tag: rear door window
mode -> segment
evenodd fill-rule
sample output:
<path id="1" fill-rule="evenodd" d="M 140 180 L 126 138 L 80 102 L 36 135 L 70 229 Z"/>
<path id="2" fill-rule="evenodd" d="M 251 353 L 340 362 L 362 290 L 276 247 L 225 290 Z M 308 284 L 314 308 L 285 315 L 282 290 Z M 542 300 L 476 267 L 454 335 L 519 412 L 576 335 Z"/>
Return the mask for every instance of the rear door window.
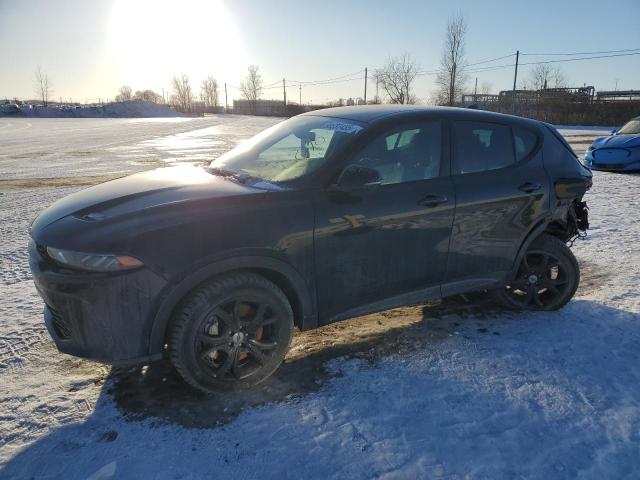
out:
<path id="1" fill-rule="evenodd" d="M 487 122 L 465 121 L 455 121 L 454 125 L 455 157 L 455 173 L 461 174 L 479 172 L 503 168 L 512 165 L 516 162 L 514 151 L 514 146 L 511 128 L 505 125 Z"/>

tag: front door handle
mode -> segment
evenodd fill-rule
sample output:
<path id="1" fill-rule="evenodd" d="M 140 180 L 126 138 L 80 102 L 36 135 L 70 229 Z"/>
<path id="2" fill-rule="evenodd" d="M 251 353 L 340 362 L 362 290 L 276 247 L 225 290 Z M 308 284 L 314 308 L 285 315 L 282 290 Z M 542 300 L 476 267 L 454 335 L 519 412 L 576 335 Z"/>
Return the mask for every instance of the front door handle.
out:
<path id="1" fill-rule="evenodd" d="M 440 204 L 447 202 L 448 198 L 443 195 L 428 195 L 418 202 L 418 204 L 426 207 L 431 208 L 435 207 Z"/>
<path id="2" fill-rule="evenodd" d="M 541 189 L 542 185 L 538 184 L 534 184 L 530 182 L 526 182 L 518 187 L 518 189 L 526 193 L 532 193 Z"/>

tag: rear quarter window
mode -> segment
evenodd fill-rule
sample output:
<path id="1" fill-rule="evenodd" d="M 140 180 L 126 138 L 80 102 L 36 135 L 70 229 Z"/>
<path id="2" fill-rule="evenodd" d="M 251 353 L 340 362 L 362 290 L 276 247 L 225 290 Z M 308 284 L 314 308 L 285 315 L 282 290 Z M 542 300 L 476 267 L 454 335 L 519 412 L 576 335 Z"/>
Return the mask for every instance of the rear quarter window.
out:
<path id="1" fill-rule="evenodd" d="M 552 136 L 556 139 L 559 144 L 577 160 L 577 156 L 570 145 L 566 141 L 562 135 L 551 125 L 546 125 L 547 129 L 551 132 Z"/>
<path id="2" fill-rule="evenodd" d="M 514 142 L 516 157 L 516 161 L 520 161 L 530 155 L 536 147 L 538 143 L 538 138 L 536 134 L 530 130 L 518 126 L 514 126 L 513 129 Z"/>

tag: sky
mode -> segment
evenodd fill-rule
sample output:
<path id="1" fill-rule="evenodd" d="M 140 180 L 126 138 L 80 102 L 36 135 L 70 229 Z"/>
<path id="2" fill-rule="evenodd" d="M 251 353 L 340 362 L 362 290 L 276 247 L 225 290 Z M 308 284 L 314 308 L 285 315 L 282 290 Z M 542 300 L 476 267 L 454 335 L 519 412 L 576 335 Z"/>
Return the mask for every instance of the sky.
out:
<path id="1" fill-rule="evenodd" d="M 465 54 L 469 64 L 521 52 L 520 63 L 573 58 L 577 57 L 550 54 L 640 49 L 640 0 L 515 1 L 340 0 L 308 1 L 294 0 L 184 0 L 172 2 L 163 0 L 0 0 L 0 98 L 35 98 L 34 73 L 38 64 L 53 83 L 53 98 L 85 102 L 113 99 L 121 85 L 130 85 L 134 91 L 148 88 L 169 95 L 171 79 L 175 74 L 187 73 L 197 94 L 202 79 L 212 74 L 222 86 L 226 81 L 229 101 L 240 96 L 237 88 L 250 64 L 258 65 L 265 87 L 263 98 L 282 99 L 282 79 L 286 78 L 288 99 L 308 103 L 323 103 L 340 98 L 363 97 L 365 66 L 371 74 L 393 56 L 409 53 L 423 72 L 438 68 L 448 17 L 461 12 L 468 25 Z M 557 63 L 572 86 L 593 85 L 599 90 L 640 89 L 640 55 Z M 473 92 L 475 77 L 493 93 L 513 87 L 513 66 L 472 73 L 466 90 Z M 413 89 L 420 102 L 430 102 L 436 90 L 434 74 L 417 76 Z M 520 66 L 518 84 L 528 79 L 532 66 Z M 323 85 L 302 83 L 335 78 L 347 80 Z M 512 65 L 513 56 L 481 66 Z M 368 81 L 368 98 L 375 94 L 375 81 Z"/>

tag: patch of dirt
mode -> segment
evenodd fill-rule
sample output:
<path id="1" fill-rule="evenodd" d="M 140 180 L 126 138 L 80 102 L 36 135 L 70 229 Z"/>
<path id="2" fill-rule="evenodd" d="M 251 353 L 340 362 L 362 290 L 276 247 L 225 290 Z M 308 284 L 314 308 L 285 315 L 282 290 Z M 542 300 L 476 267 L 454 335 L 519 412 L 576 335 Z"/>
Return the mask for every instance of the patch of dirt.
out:
<path id="1" fill-rule="evenodd" d="M 390 355 L 403 354 L 437 343 L 454 334 L 475 335 L 479 332 L 499 335 L 495 328 L 487 329 L 483 321 L 505 316 L 505 312 L 491 304 L 485 293 L 451 298 L 430 306 L 400 308 L 332 324 L 311 331 L 295 333 L 290 352 L 276 374 L 254 389 L 224 392 L 209 396 L 199 393 L 184 383 L 168 361 L 125 370 L 117 369 L 112 370 L 109 392 L 128 417 L 134 419 L 153 417 L 168 422 L 192 428 L 203 428 L 226 424 L 246 409 L 269 403 L 297 398 L 315 391 L 331 376 L 323 367 L 327 361 L 341 357 L 358 357 L 373 362 Z M 472 317 L 476 322 L 465 322 Z"/>
<path id="2" fill-rule="evenodd" d="M 581 296 L 588 295 L 602 288 L 602 286 L 606 284 L 607 279 L 613 275 L 613 272 L 607 270 L 595 263 L 589 261 L 579 260 L 580 270 L 580 283 L 575 296 Z"/>
<path id="3" fill-rule="evenodd" d="M 88 176 L 49 178 L 38 178 L 18 179 L 0 180 L 0 190 L 10 191 L 14 190 L 40 188 L 55 187 L 78 186 L 89 186 L 94 185 L 122 177 L 122 174 L 114 175 Z"/>
<path id="4" fill-rule="evenodd" d="M 92 155 L 94 155 L 98 152 L 94 151 L 72 151 L 70 152 L 66 152 L 65 155 L 73 157 L 84 157 Z"/>

